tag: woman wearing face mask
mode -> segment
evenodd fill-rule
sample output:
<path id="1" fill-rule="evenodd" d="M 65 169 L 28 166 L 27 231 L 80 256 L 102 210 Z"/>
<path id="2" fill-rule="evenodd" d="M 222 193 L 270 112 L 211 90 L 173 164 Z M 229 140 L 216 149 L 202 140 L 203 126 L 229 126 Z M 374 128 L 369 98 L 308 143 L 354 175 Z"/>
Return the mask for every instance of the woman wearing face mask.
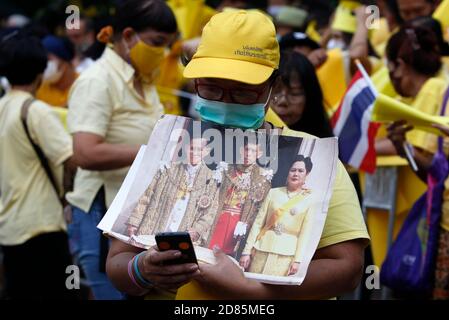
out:
<path id="1" fill-rule="evenodd" d="M 68 99 L 68 94 L 71 87 L 77 78 L 78 74 L 71 62 L 74 57 L 74 50 L 73 46 L 68 39 L 49 35 L 42 40 L 42 43 L 47 52 L 48 63 L 43 75 L 43 81 L 36 94 L 37 98 L 44 101 L 50 105 L 62 107 L 67 107 Z"/>
<path id="2" fill-rule="evenodd" d="M 395 89 L 400 94 L 399 99 L 407 103 L 410 107 L 432 115 L 441 115 L 444 94 L 448 87 L 448 83 L 441 74 L 442 64 L 439 46 L 435 36 L 429 29 L 422 27 L 413 27 L 411 23 L 406 23 L 390 40 L 387 47 L 388 66 L 392 83 Z M 411 146 L 413 158 L 418 167 L 418 172 L 413 172 L 409 166 L 399 170 L 400 178 L 406 178 L 409 182 L 402 192 L 406 194 L 416 194 L 417 189 L 425 190 L 427 181 L 427 173 L 431 165 L 433 157 L 438 148 L 438 139 L 436 135 L 412 129 L 403 119 L 399 119 L 388 127 L 388 138 L 376 140 L 376 153 L 384 155 L 398 155 L 405 158 L 404 142 Z M 400 228 L 412 205 L 396 216 L 395 229 Z M 412 200 L 416 201 L 418 195 Z M 387 226 L 386 221 L 382 225 Z M 446 115 L 448 109 L 446 106 Z"/>
<path id="3" fill-rule="evenodd" d="M 108 44 L 101 58 L 81 74 L 73 86 L 69 99 L 68 126 L 74 140 L 74 156 L 80 168 L 77 173 L 73 192 L 69 193 L 67 198 L 73 209 L 73 223 L 69 225 L 69 233 L 72 243 L 72 249 L 86 275 L 96 299 L 119 299 L 121 294 L 110 284 L 104 269 L 108 244 L 96 226 L 115 196 L 123 180 L 141 145 L 146 143 L 156 122 L 164 112 L 153 84 L 166 47 L 173 39 L 177 30 L 176 20 L 170 9 L 163 0 L 127 0 L 117 7 L 113 25 L 103 29 L 98 36 L 99 40 Z"/>
<path id="4" fill-rule="evenodd" d="M 107 262 L 107 273 L 117 287 L 131 295 L 160 299 L 162 293 L 177 291 L 177 299 L 319 299 L 330 298 L 352 290 L 357 286 L 363 265 L 363 251 L 369 240 L 355 191 L 341 162 L 338 168 L 321 241 L 315 254 L 315 260 L 310 264 L 305 282 L 300 286 L 268 285 L 245 278 L 241 269 L 226 256 L 223 250 L 214 248 L 217 264 L 213 265 L 188 263 L 171 265 L 163 264 L 180 256 L 182 252 L 175 250 L 160 252 L 155 246 L 145 251 L 112 238 Z M 184 77 L 195 80 L 199 101 L 196 106 L 203 120 L 234 128 L 279 130 L 265 120 L 272 87 L 275 80 L 279 62 L 279 49 L 273 22 L 259 11 L 226 11 L 215 15 L 204 28 L 198 49 L 184 71 Z M 294 136 L 306 136 L 306 134 L 284 128 L 282 134 Z"/>
<path id="5" fill-rule="evenodd" d="M 279 76 L 273 89 L 270 106 L 280 117 L 289 128 L 294 130 L 306 132 L 321 138 L 334 136 L 331 127 L 323 105 L 323 95 L 313 66 L 306 57 L 299 53 L 293 52 L 286 52 L 281 55 L 279 71 Z"/>
<path id="6" fill-rule="evenodd" d="M 398 98 L 413 108 L 432 115 L 439 115 L 444 95 L 448 82 L 440 72 L 442 67 L 440 49 L 434 33 L 428 28 L 405 24 L 390 40 L 387 47 L 388 66 L 392 83 L 396 92 L 400 95 Z M 407 134 L 407 140 L 413 145 L 415 157 L 419 163 L 428 164 L 437 149 L 437 135 L 414 130 Z M 390 127 L 390 140 L 384 139 L 376 141 L 376 150 L 378 154 L 389 155 L 399 154 L 404 155 L 403 145 L 399 145 L 398 135 L 405 138 L 400 132 L 404 133 L 406 127 L 402 121 L 398 121 Z"/>

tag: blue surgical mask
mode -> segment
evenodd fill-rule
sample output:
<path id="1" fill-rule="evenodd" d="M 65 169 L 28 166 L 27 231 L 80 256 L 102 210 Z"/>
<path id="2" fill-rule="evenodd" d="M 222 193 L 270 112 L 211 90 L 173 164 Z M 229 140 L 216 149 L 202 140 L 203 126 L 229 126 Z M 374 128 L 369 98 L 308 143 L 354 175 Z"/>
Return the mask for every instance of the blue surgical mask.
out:
<path id="1" fill-rule="evenodd" d="M 227 103 L 219 101 L 207 100 L 198 96 L 195 106 L 195 110 L 200 114 L 201 120 L 216 123 L 228 127 L 246 129 L 257 129 L 261 127 L 265 118 L 265 108 L 269 98 L 266 103 L 260 103 L 247 105 L 232 103 Z M 271 96 L 271 89 L 270 94 Z"/>

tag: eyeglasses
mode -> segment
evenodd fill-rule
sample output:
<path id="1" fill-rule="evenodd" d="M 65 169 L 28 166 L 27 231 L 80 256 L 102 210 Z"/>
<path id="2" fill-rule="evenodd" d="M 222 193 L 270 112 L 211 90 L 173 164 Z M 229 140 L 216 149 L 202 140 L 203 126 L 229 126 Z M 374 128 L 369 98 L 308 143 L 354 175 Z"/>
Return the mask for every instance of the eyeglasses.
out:
<path id="1" fill-rule="evenodd" d="M 271 100 L 273 104 L 278 105 L 281 103 L 283 96 L 286 99 L 287 103 L 292 104 L 298 104 L 302 102 L 305 96 L 304 92 L 294 93 L 293 93 L 282 91 L 283 92 L 273 93 L 272 98 L 272 100 Z"/>
<path id="2" fill-rule="evenodd" d="M 195 85 L 196 91 L 200 97 L 204 99 L 218 101 L 222 101 L 223 98 L 226 92 L 231 99 L 233 103 L 243 104 L 248 105 L 257 103 L 264 92 L 265 94 L 265 87 L 263 90 L 259 91 L 251 89 L 225 89 L 221 87 L 215 85 L 198 83 L 198 81 L 195 81 Z"/>

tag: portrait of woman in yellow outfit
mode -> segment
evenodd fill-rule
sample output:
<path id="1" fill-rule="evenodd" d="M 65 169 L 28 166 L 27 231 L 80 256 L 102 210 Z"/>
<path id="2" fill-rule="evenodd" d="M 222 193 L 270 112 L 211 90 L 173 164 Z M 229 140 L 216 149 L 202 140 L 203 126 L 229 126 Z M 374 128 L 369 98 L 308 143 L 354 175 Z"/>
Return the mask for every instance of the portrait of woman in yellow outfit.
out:
<path id="1" fill-rule="evenodd" d="M 255 220 L 250 232 L 240 260 L 240 265 L 248 272 L 277 276 L 289 276 L 294 275 L 298 272 L 310 229 L 312 196 L 312 190 L 305 187 L 306 178 L 312 169 L 313 165 L 310 158 L 299 155 L 293 161 L 288 172 L 286 186 L 271 189 Z"/>

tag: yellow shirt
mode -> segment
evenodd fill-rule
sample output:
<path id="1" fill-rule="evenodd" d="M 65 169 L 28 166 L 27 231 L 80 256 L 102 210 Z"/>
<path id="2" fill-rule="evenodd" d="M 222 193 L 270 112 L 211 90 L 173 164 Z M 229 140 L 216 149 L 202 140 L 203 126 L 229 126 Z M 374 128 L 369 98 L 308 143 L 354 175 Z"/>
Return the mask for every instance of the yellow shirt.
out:
<path id="1" fill-rule="evenodd" d="M 36 93 L 36 98 L 43 101 L 52 106 L 62 107 L 66 108 L 68 103 L 68 95 L 70 90 L 70 86 L 65 90 L 61 90 L 51 84 L 47 83 L 48 82 L 43 82 L 39 88 Z M 78 77 L 78 74 L 75 76 Z"/>
<path id="2" fill-rule="evenodd" d="M 339 162 L 334 184 L 332 197 L 330 201 L 326 220 L 322 235 L 317 249 L 319 249 L 342 242 L 357 239 L 365 239 L 369 240 L 369 236 L 366 227 L 361 211 L 356 191 L 351 180 L 342 163 Z M 196 282 L 191 282 L 178 290 L 176 299 L 194 300 L 199 299 L 212 299 L 219 298 L 219 296 L 211 296 L 206 294 Z M 294 131 L 289 129 L 283 129 L 283 135 L 301 137 L 313 137 L 305 133 Z"/>
<path id="3" fill-rule="evenodd" d="M 146 144 L 154 126 L 163 113 L 163 109 L 154 86 L 144 85 L 143 90 L 146 98 L 141 97 L 133 87 L 134 69 L 110 48 L 106 48 L 102 57 L 80 75 L 72 87 L 69 97 L 69 109 L 67 117 L 68 128 L 71 133 L 82 132 L 92 133 L 103 137 L 106 143 L 115 144 L 139 145 Z M 78 170 L 74 185 L 74 191 L 68 194 L 67 198 L 70 203 L 87 212 L 91 206 L 96 194 L 101 187 L 105 186 L 106 204 L 109 206 L 119 189 L 129 168 L 129 167 L 114 170 L 99 171 Z"/>
<path id="4" fill-rule="evenodd" d="M 404 99 L 405 102 L 415 109 L 433 115 L 438 115 L 440 114 L 445 92 L 449 83 L 440 77 L 436 77 L 427 80 L 417 95 L 412 101 Z M 407 134 L 407 140 L 413 145 L 434 154 L 437 150 L 437 143 L 438 139 L 437 135 L 418 130 L 413 130 Z M 449 110 L 446 110 L 446 114 L 448 114 Z"/>
<path id="5" fill-rule="evenodd" d="M 20 117 L 22 105 L 31 95 L 23 91 L 13 90 L 0 99 L 0 245 L 18 245 L 41 233 L 65 230 L 65 225 L 61 205 L 51 184 L 24 130 Z M 41 101 L 35 100 L 30 106 L 27 121 L 30 134 L 34 142 L 41 147 L 60 184 L 62 184 L 62 163 L 72 155 L 72 143 L 70 135 L 66 133 L 61 122 L 48 105 Z"/>

